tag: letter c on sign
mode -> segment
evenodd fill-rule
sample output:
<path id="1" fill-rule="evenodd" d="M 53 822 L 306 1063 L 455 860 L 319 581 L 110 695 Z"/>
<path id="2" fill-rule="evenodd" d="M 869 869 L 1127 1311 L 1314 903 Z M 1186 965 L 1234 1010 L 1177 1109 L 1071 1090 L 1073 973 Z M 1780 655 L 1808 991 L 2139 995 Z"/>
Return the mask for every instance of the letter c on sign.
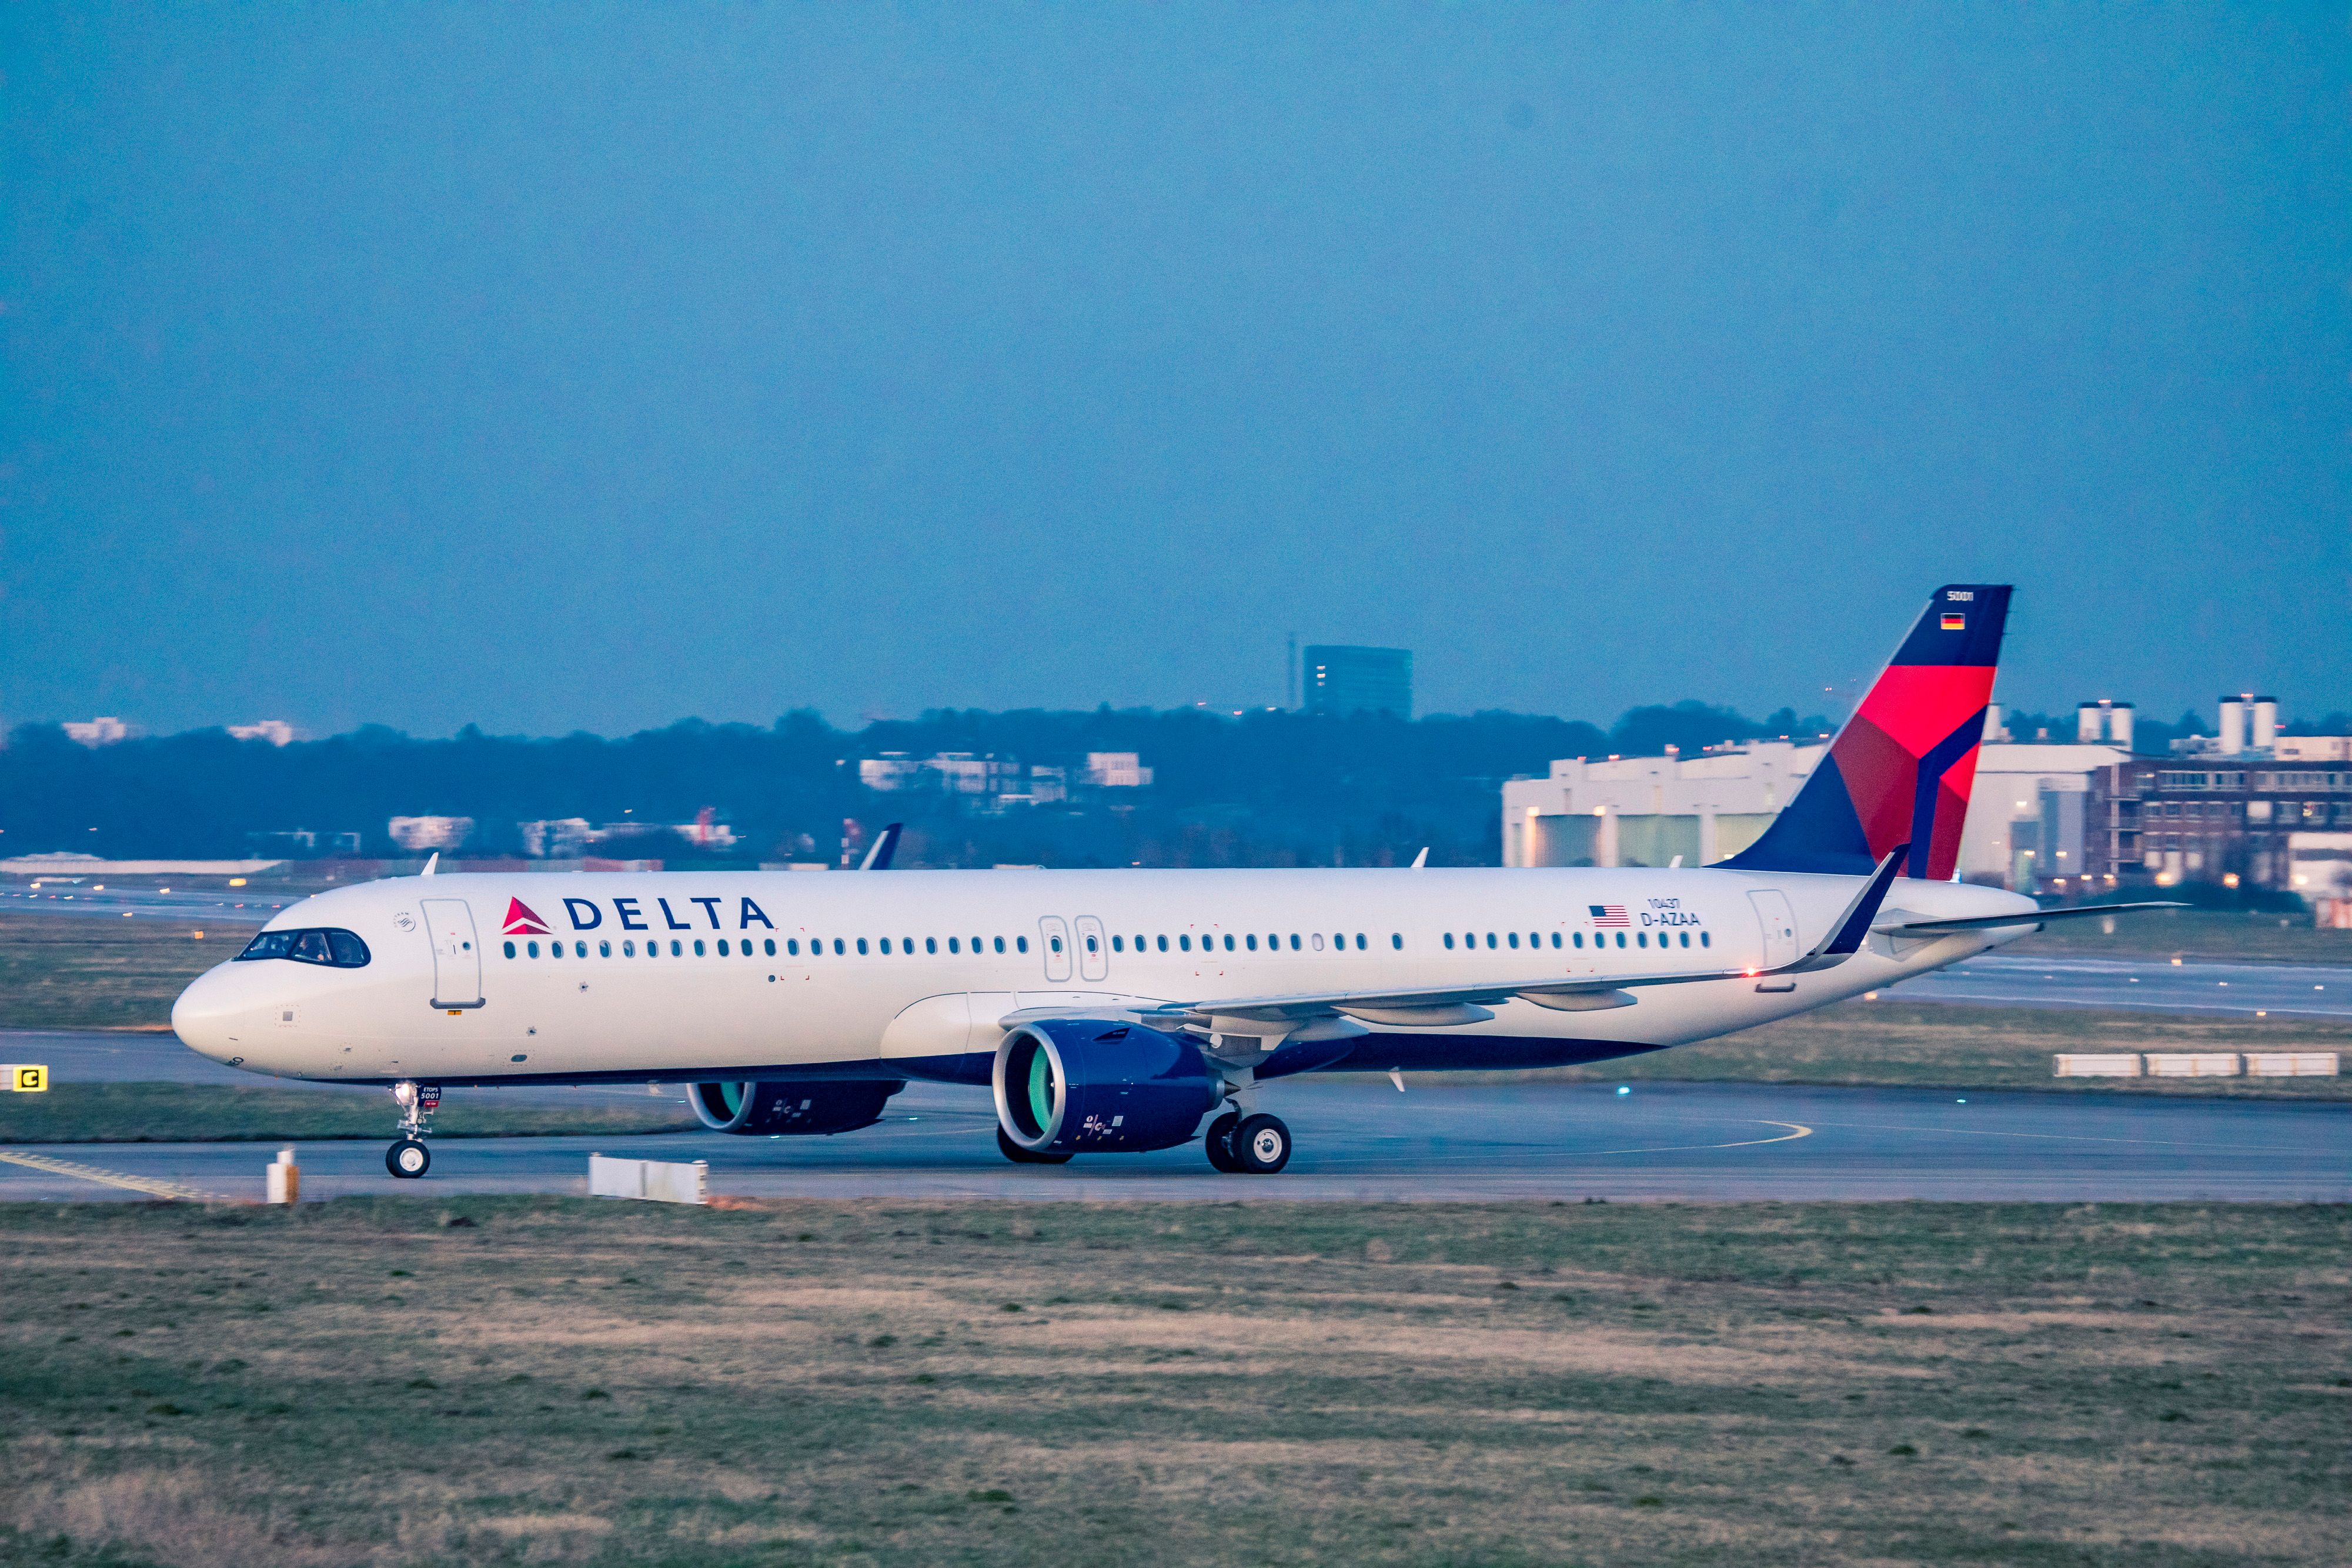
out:
<path id="1" fill-rule="evenodd" d="M 602 915 L 600 907 L 592 901 L 566 897 L 563 902 L 574 930 L 594 929 L 601 925 Z"/>

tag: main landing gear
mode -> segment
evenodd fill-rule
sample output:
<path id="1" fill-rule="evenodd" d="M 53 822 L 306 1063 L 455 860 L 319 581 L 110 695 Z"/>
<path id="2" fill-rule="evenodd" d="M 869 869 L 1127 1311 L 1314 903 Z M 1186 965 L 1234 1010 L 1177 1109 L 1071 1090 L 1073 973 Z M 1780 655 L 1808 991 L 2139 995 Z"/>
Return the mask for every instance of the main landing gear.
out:
<path id="1" fill-rule="evenodd" d="M 393 1086 L 392 1094 L 404 1112 L 399 1124 L 401 1135 L 387 1148 L 385 1162 L 389 1173 L 396 1178 L 412 1179 L 423 1176 L 430 1167 L 431 1156 L 425 1140 L 429 1134 L 429 1120 L 440 1099 L 439 1085 L 422 1085 L 405 1080 Z"/>
<path id="2" fill-rule="evenodd" d="M 1289 1129 L 1278 1117 L 1262 1113 L 1244 1116 L 1238 1110 L 1226 1112 L 1211 1124 L 1204 1139 L 1206 1156 L 1213 1168 L 1226 1174 L 1274 1175 L 1286 1166 L 1293 1147 Z"/>

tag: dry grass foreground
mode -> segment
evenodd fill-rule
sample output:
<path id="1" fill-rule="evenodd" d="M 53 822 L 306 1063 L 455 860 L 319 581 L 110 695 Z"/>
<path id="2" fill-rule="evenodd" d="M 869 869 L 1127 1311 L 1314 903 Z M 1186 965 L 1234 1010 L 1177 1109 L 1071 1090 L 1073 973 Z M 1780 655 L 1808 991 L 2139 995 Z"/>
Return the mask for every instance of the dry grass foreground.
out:
<path id="1" fill-rule="evenodd" d="M 2039 1563 L 2157 1565 L 2342 1563 L 2352 1525 L 2352 1208 L 1937 1206 L 763 1205 L 723 1211 L 544 1199 L 343 1201 L 295 1211 L 110 1206 L 0 1207 L 0 1430 L 6 1448 L 0 1562 L 92 1563 Z"/>

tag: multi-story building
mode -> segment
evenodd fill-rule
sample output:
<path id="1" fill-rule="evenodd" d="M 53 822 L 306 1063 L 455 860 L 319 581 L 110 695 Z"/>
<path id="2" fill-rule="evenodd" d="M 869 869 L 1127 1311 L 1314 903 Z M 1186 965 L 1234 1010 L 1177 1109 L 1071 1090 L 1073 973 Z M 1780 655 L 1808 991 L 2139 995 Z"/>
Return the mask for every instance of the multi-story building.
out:
<path id="1" fill-rule="evenodd" d="M 2093 777 L 2089 805 L 2088 872 L 2102 883 L 2172 885 L 2187 881 L 2293 890 L 2294 835 L 2352 829 L 2352 762 L 2315 763 L 2281 759 L 2269 750 L 2135 758 L 2100 769 Z"/>
<path id="2" fill-rule="evenodd" d="M 1751 843 L 1795 793 L 1826 750 L 1823 745 L 1764 740 L 1709 748 L 1696 756 L 1557 759 L 1545 778 L 1511 780 L 1504 785 L 1503 856 L 1506 866 L 1632 865 L 1703 864 L 1732 855 Z"/>
<path id="3" fill-rule="evenodd" d="M 1343 716 L 1359 712 L 1388 713 L 1405 720 L 1412 716 L 1412 653 L 1407 650 L 1339 645 L 1309 645 L 1302 651 L 1307 711 Z"/>

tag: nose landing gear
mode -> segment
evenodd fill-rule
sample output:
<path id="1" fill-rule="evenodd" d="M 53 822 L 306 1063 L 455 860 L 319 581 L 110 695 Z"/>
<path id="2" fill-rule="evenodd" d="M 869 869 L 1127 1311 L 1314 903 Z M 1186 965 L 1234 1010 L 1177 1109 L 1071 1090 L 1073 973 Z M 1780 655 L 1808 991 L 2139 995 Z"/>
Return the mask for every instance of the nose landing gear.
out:
<path id="1" fill-rule="evenodd" d="M 440 1099 L 439 1086 L 404 1081 L 393 1086 L 392 1093 L 404 1113 L 399 1124 L 401 1135 L 387 1148 L 385 1159 L 388 1171 L 394 1178 L 412 1179 L 423 1176 L 430 1167 L 431 1156 L 425 1140 L 429 1134 L 429 1120 Z"/>

